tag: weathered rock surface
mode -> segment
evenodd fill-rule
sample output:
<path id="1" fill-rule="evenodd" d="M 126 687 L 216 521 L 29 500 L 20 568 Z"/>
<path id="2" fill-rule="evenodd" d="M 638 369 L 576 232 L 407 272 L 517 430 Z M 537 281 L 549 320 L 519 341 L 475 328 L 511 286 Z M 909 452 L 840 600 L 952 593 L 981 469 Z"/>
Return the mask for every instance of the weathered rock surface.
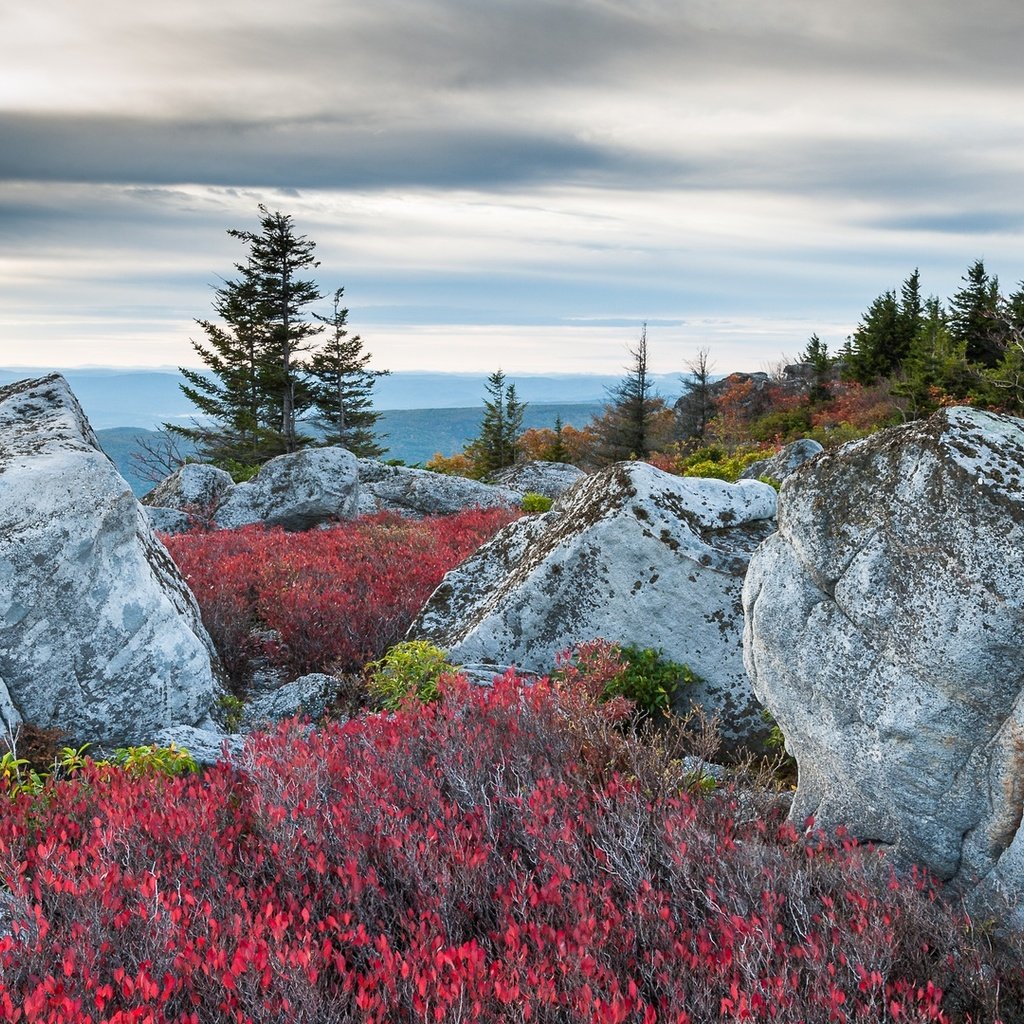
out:
<path id="1" fill-rule="evenodd" d="M 764 727 L 742 664 L 740 591 L 750 552 L 773 530 L 776 496 L 772 488 L 755 480 L 736 484 L 672 476 L 643 463 L 621 463 L 581 481 L 546 514 L 517 520 L 446 577 L 409 632 L 448 648 L 455 662 L 515 665 L 541 673 L 553 667 L 555 654 L 594 637 L 663 649 L 667 657 L 687 664 L 706 681 L 680 695 L 682 708 L 692 700 L 720 718 L 727 741 L 758 737 Z"/>
<path id="2" fill-rule="evenodd" d="M 176 508 L 172 508 L 153 506 L 143 506 L 143 510 L 153 530 L 158 533 L 173 535 L 187 532 L 202 522 L 200 519 Z"/>
<path id="3" fill-rule="evenodd" d="M 148 506 L 170 508 L 198 515 L 209 514 L 223 499 L 226 493 L 235 486 L 230 474 L 214 466 L 197 463 L 186 463 L 140 499 L 141 503 Z"/>
<path id="4" fill-rule="evenodd" d="M 515 464 L 500 471 L 494 477 L 495 483 L 521 493 L 534 493 L 543 495 L 553 499 L 564 493 L 586 474 L 576 466 L 564 463 L 537 461 L 530 461 Z"/>
<path id="5" fill-rule="evenodd" d="M 359 515 L 367 515 L 383 511 L 392 511 L 411 516 L 442 515 L 453 514 L 468 508 L 518 507 L 522 499 L 522 492 L 469 479 L 405 467 L 389 466 L 376 460 L 359 459 L 358 466 L 360 492 L 359 503 Z"/>
<path id="6" fill-rule="evenodd" d="M 784 480 L 802 465 L 824 450 L 822 445 L 813 439 L 806 438 L 791 442 L 770 458 L 753 463 L 741 473 L 741 479 L 757 479 L 764 477 L 780 482 Z"/>
<path id="7" fill-rule="evenodd" d="M 102 451 L 78 403 L 62 376 L 53 375 L 0 388 L 0 674 L 8 692 L 0 704 L 36 726 L 60 726 L 75 740 L 108 743 L 146 742 L 160 727 L 203 724 L 218 695 L 220 668 L 194 599 L 126 483 Z"/>
<path id="8" fill-rule="evenodd" d="M 227 758 L 235 757 L 241 753 L 244 746 L 245 738 L 241 733 L 226 733 L 213 729 L 206 729 L 187 726 L 177 726 L 164 729 L 155 734 L 149 742 L 161 747 L 167 747 L 172 744 L 179 749 L 187 750 L 193 759 L 201 766 L 209 766 Z"/>
<path id="9" fill-rule="evenodd" d="M 321 447 L 279 456 L 266 462 L 251 481 L 236 485 L 227 491 L 214 516 L 214 521 L 220 528 L 233 528 L 256 522 L 293 531 L 306 530 L 324 523 L 355 518 L 357 512 L 359 489 L 356 457 L 342 447 Z"/>
<path id="10" fill-rule="evenodd" d="M 248 731 L 300 715 L 315 721 L 322 717 L 337 688 L 337 678 L 323 673 L 313 673 L 301 677 L 247 703 L 242 714 L 242 729 Z"/>
<path id="11" fill-rule="evenodd" d="M 844 824 L 860 837 L 895 847 L 898 855 L 926 863 L 939 875 L 982 893 L 1024 886 L 1024 694 L 1024 420 L 956 407 L 819 456 L 781 486 L 778 531 L 753 556 L 744 590 L 746 660 L 755 691 L 779 722 L 800 771 L 792 815 L 798 821 L 811 814 L 825 828 Z"/>

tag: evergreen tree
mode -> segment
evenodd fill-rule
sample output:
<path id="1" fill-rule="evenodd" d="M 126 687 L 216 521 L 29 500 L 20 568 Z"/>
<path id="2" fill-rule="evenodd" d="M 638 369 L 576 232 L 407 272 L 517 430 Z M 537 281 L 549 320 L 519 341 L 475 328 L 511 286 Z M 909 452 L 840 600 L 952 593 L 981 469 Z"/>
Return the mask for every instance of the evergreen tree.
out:
<path id="1" fill-rule="evenodd" d="M 183 394 L 203 413 L 204 419 L 191 425 L 165 424 L 165 429 L 194 443 L 201 458 L 210 462 L 257 464 L 279 451 L 279 438 L 267 425 L 263 362 L 266 345 L 266 328 L 262 313 L 261 294 L 255 269 L 249 264 L 235 264 L 240 277 L 225 282 L 215 293 L 213 306 L 219 322 L 203 319 L 195 321 L 205 334 L 205 344 L 194 340 L 191 344 L 210 372 L 179 368 L 186 382 L 181 387 Z"/>
<path id="2" fill-rule="evenodd" d="M 569 463 L 570 459 L 569 453 L 565 445 L 564 430 L 564 425 L 560 415 L 555 418 L 554 431 L 554 441 L 546 457 L 546 461 L 560 463 Z"/>
<path id="3" fill-rule="evenodd" d="M 309 360 L 307 387 L 317 414 L 315 422 L 324 431 L 324 444 L 343 446 L 359 457 L 377 458 L 387 450 L 377 442 L 374 429 L 380 414 L 372 409 L 372 392 L 376 379 L 390 372 L 368 369 L 371 354 L 363 351 L 361 338 L 357 335 L 350 337 L 347 328 L 348 309 L 341 305 L 344 288 L 339 288 L 334 292 L 332 316 L 327 317 L 316 315 L 316 319 L 328 328 L 328 338 Z"/>
<path id="4" fill-rule="evenodd" d="M 811 365 L 813 374 L 809 395 L 809 399 L 812 403 L 825 401 L 830 397 L 827 385 L 831 371 L 832 360 L 829 354 L 827 343 L 823 342 L 816 333 L 813 333 L 800 357 L 800 361 Z"/>
<path id="5" fill-rule="evenodd" d="M 1002 355 L 995 367 L 986 375 L 993 386 L 995 402 L 1001 407 L 1017 415 L 1024 413 L 1024 282 L 1020 283 L 1017 290 L 999 304 L 998 320 L 1001 331 L 1001 341 Z"/>
<path id="6" fill-rule="evenodd" d="M 654 395 L 652 381 L 648 370 L 647 331 L 644 323 L 637 348 L 628 350 L 633 361 L 624 379 L 608 393 L 613 401 L 605 410 L 604 414 L 592 423 L 598 439 L 597 458 L 605 464 L 623 460 L 647 458 L 653 449 L 652 432 L 654 418 L 664 410 L 664 401 Z"/>
<path id="7" fill-rule="evenodd" d="M 693 439 L 701 446 L 705 441 L 708 425 L 716 413 L 712 386 L 713 381 L 708 349 L 700 349 L 694 359 L 686 364 L 688 375 L 679 378 L 684 390 L 676 405 L 676 414 L 678 433 L 685 439 Z"/>
<path id="8" fill-rule="evenodd" d="M 516 441 L 521 431 L 526 405 L 518 400 L 514 383 L 506 383 L 505 374 L 499 369 L 488 378 L 486 389 L 488 396 L 484 403 L 484 415 L 479 436 L 467 449 L 480 475 L 489 476 L 501 469 L 511 465 L 516 461 Z"/>
<path id="9" fill-rule="evenodd" d="M 908 358 L 922 320 L 923 304 L 921 299 L 919 270 L 915 270 L 902 284 L 898 300 L 895 291 L 889 291 L 875 299 L 864 316 L 853 338 L 852 353 L 847 363 L 847 373 L 862 384 L 869 384 L 881 377 L 888 377 L 899 372 L 904 360 Z"/>
<path id="10" fill-rule="evenodd" d="M 311 405 L 311 396 L 304 384 L 302 354 L 322 327 L 304 318 L 305 307 L 322 297 L 314 283 L 299 276 L 304 269 L 319 266 L 313 255 L 316 244 L 295 233 L 291 217 L 260 206 L 260 233 L 231 229 L 228 234 L 247 244 L 247 260 L 235 264 L 237 276 L 216 289 L 213 305 L 217 320 L 197 320 L 205 335 L 204 342 L 193 341 L 193 348 L 207 368 L 206 372 L 182 368 L 183 392 L 205 417 L 189 426 L 165 425 L 168 429 L 195 442 L 202 458 L 222 464 L 258 464 L 278 454 L 293 451 L 309 441 L 296 432 L 297 417 Z"/>
<path id="11" fill-rule="evenodd" d="M 273 425 L 281 439 L 283 451 L 292 453 L 308 440 L 297 434 L 297 419 L 312 404 L 312 397 L 303 384 L 302 354 L 310 348 L 312 338 L 322 331 L 322 326 L 306 318 L 305 308 L 323 297 L 314 281 L 299 276 L 302 272 L 320 266 L 314 255 L 315 244 L 305 236 L 296 234 L 291 216 L 276 211 L 272 213 L 260 204 L 260 233 L 232 229 L 227 233 L 249 245 L 251 267 L 255 273 L 259 289 L 259 304 L 265 332 L 265 344 L 263 366 L 263 386 L 267 393 L 279 406 Z"/>
<path id="12" fill-rule="evenodd" d="M 983 261 L 979 259 L 971 266 L 963 277 L 964 286 L 950 300 L 950 332 L 953 339 L 962 345 L 968 362 L 992 369 L 998 364 L 1002 356 L 1001 334 L 998 322 L 1001 301 L 999 293 L 998 278 L 987 274 Z"/>
<path id="13" fill-rule="evenodd" d="M 899 305 L 894 291 L 888 291 L 873 301 L 864 315 L 853 336 L 853 351 L 848 371 L 852 377 L 862 384 L 871 384 L 879 377 L 889 375 L 895 366 L 894 349 L 898 343 L 899 331 Z"/>

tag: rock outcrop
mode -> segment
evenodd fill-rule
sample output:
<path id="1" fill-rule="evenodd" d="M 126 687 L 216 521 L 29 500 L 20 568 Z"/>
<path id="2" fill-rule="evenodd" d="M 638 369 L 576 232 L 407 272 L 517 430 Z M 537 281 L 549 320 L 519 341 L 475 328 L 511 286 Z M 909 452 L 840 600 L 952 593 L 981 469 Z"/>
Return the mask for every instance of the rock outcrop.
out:
<path id="1" fill-rule="evenodd" d="M 518 507 L 522 499 L 522 492 L 461 477 L 445 475 L 424 470 L 389 465 L 375 460 L 359 459 L 358 464 L 359 488 L 359 515 L 367 515 L 385 511 L 392 511 L 411 516 L 444 515 L 457 513 L 467 508 Z"/>
<path id="2" fill-rule="evenodd" d="M 812 816 L 826 829 L 843 824 L 863 839 L 894 847 L 898 856 L 925 863 L 941 877 L 982 894 L 1024 885 L 1024 644 L 1024 420 L 956 407 L 820 455 L 781 486 L 778 531 L 753 556 L 744 590 L 746 662 L 755 691 L 777 720 L 800 770 L 793 819 Z"/>
<path id="3" fill-rule="evenodd" d="M 770 458 L 753 463 L 741 473 L 741 479 L 757 479 L 765 477 L 778 482 L 783 481 L 805 463 L 824 450 L 822 445 L 813 439 L 806 438 L 791 442 Z"/>
<path id="4" fill-rule="evenodd" d="M 174 509 L 196 515 L 210 515 L 228 491 L 235 486 L 230 474 L 211 465 L 187 462 L 140 499 L 142 505 Z"/>
<path id="5" fill-rule="evenodd" d="M 255 523 L 281 527 L 291 531 L 305 530 L 326 523 L 354 518 L 357 514 L 359 491 L 357 459 L 349 452 L 339 446 L 306 449 L 274 458 L 265 463 L 251 481 L 237 485 L 227 490 L 214 515 L 214 523 L 221 528 L 232 528 Z"/>
<path id="6" fill-rule="evenodd" d="M 528 461 L 512 465 L 498 472 L 493 479 L 495 483 L 521 493 L 537 493 L 553 499 L 559 497 L 587 474 L 575 466 L 566 463 L 535 461 Z"/>
<path id="7" fill-rule="evenodd" d="M 15 727 L 18 718 L 41 727 L 60 726 L 73 740 L 115 744 L 149 741 L 161 727 L 206 725 L 220 690 L 220 667 L 193 597 L 164 548 L 155 539 L 147 519 L 128 486 L 105 455 L 66 381 L 57 374 L 0 388 L 0 672 L 5 691 L 0 693 L 1 728 Z"/>
<path id="8" fill-rule="evenodd" d="M 667 657 L 688 664 L 705 682 L 681 695 L 682 708 L 695 701 L 709 713 L 720 715 L 725 738 L 731 742 L 759 737 L 764 726 L 742 664 L 740 591 L 750 552 L 774 529 L 775 491 L 756 480 L 736 484 L 672 476 L 643 463 L 621 463 L 581 481 L 546 514 L 523 518 L 505 529 L 458 568 L 447 575 L 410 630 L 410 636 L 426 638 L 450 650 L 453 660 L 464 663 L 514 664 L 539 673 L 550 669 L 558 652 L 595 637 L 663 649 Z"/>

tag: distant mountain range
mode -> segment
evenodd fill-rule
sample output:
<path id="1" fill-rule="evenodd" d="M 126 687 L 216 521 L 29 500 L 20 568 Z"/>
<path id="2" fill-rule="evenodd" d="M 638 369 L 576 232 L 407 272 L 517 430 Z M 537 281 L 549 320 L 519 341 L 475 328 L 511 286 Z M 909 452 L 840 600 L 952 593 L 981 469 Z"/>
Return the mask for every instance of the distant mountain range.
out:
<path id="1" fill-rule="evenodd" d="M 377 381 L 374 406 L 383 412 L 378 426 L 389 449 L 385 457 L 399 459 L 408 464 L 423 463 L 436 453 L 453 454 L 479 433 L 486 382 L 486 374 L 399 371 Z M 61 370 L 80 401 L 103 447 L 139 496 L 151 488 L 153 483 L 143 477 L 132 452 L 137 451 L 139 437 L 151 436 L 165 423 L 187 423 L 197 412 L 180 391 L 181 373 L 168 370 L 137 370 L 98 367 Z M 567 425 L 582 427 L 608 402 L 608 390 L 618 384 L 622 377 L 589 374 L 507 375 L 527 405 L 523 427 L 553 427 L 557 416 Z M 54 372 L 53 368 L 0 368 L 0 385 Z M 674 399 L 681 389 L 678 375 L 659 375 L 655 379 L 663 397 Z"/>
<path id="2" fill-rule="evenodd" d="M 98 367 L 62 370 L 96 430 L 120 427 L 157 428 L 165 422 L 186 422 L 197 412 L 180 391 L 181 375 L 175 371 L 131 370 Z M 377 381 L 373 404 L 381 410 L 465 409 L 482 406 L 486 382 L 486 374 L 398 371 Z M 619 383 L 622 376 L 587 374 L 509 375 L 509 382 L 515 383 L 520 399 L 528 403 L 605 404 L 609 388 Z M 0 368 L 0 384 L 53 372 L 53 368 Z M 662 396 L 673 399 L 681 391 L 678 374 L 654 375 Z"/>

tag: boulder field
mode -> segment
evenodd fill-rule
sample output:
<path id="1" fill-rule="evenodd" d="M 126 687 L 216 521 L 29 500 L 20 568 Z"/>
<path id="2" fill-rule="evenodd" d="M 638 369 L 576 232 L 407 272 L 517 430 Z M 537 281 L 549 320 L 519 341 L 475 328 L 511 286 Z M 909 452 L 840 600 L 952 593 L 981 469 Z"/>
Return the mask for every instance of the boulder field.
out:
<path id="1" fill-rule="evenodd" d="M 918 861 L 978 896 L 1019 892 L 1024 875 L 1024 596 L 1024 420 L 967 408 L 953 408 L 817 456 L 785 481 L 779 498 L 778 531 L 753 554 L 743 592 L 746 663 L 755 693 L 777 719 L 800 771 L 792 814 L 798 822 L 811 815 L 825 829 L 845 824 L 857 837 L 893 848 L 898 859 Z"/>

